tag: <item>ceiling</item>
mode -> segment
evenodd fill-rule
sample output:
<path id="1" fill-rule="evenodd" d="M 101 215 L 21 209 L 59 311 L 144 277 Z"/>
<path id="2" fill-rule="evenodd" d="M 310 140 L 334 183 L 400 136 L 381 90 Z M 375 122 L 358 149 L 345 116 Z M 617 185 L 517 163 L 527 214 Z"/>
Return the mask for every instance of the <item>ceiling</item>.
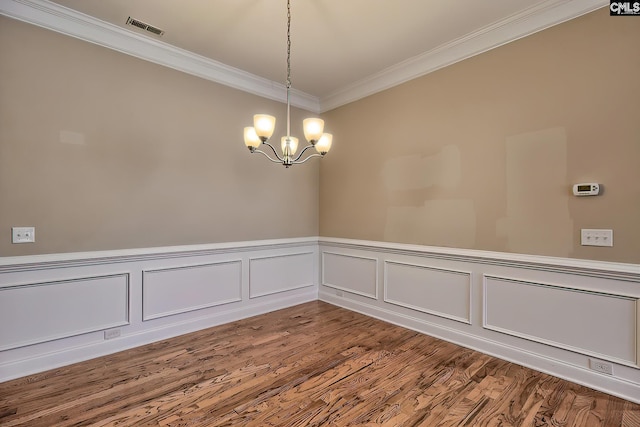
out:
<path id="1" fill-rule="evenodd" d="M 317 111 L 327 110 L 466 58 L 513 40 L 591 11 L 607 4 L 601 0 L 411 0 L 292 0 L 291 47 L 292 84 L 301 98 L 307 98 L 297 105 Z M 286 77 L 286 0 L 4 0 L 1 13 L 123 51 L 102 33 L 134 38 L 137 43 L 146 42 L 155 49 L 174 47 L 180 49 L 166 50 L 175 56 L 186 54 L 191 62 L 197 61 L 217 71 L 211 74 L 231 73 L 229 85 L 242 88 L 235 80 L 251 80 L 267 92 L 281 89 Z M 161 37 L 125 24 L 129 16 L 166 31 Z M 80 22 L 97 30 L 90 35 L 75 34 L 72 27 Z M 249 85 L 248 91 L 272 98 L 281 96 L 263 93 Z M 12 10 L 26 6 L 34 9 L 20 15 Z M 46 19 L 37 17 L 45 8 L 50 12 Z M 191 72 L 207 79 L 206 71 Z M 68 19 L 64 22 L 49 24 L 55 19 Z M 144 53 L 124 52 L 144 57 Z M 153 56 L 149 60 L 162 63 Z"/>

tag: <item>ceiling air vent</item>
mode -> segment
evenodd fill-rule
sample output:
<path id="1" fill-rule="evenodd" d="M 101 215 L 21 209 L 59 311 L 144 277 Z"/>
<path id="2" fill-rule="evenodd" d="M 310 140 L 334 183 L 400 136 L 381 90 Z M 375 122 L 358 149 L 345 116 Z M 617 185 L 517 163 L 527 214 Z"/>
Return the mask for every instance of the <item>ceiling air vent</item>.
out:
<path id="1" fill-rule="evenodd" d="M 130 17 L 128 17 L 126 23 L 128 25 L 134 26 L 152 33 L 158 36 L 162 36 L 164 34 L 164 30 L 162 30 L 158 28 L 141 21 Z"/>

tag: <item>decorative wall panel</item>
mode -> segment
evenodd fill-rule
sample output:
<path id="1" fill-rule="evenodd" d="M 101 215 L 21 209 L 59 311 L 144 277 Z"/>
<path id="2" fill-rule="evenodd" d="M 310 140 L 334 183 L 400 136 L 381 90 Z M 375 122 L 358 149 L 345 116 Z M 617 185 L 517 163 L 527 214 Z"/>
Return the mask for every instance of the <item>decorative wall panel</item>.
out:
<path id="1" fill-rule="evenodd" d="M 484 327 L 493 330 L 586 354 L 636 365 L 636 318 L 637 298 L 595 292 L 591 292 L 537 283 L 531 283 L 503 277 L 484 276 L 485 302 Z"/>
<path id="2" fill-rule="evenodd" d="M 390 303 L 423 312 L 467 323 L 471 323 L 471 273 L 412 264 L 385 261 L 385 282 L 384 286 L 385 292 L 384 301 Z"/>
<path id="3" fill-rule="evenodd" d="M 250 298 L 254 298 L 314 285 L 314 262 L 315 258 L 313 252 L 299 254 L 290 254 L 268 257 L 252 258 L 250 261 Z"/>
<path id="4" fill-rule="evenodd" d="M 329 287 L 350 292 L 371 298 L 377 299 L 377 260 L 370 258 L 326 252 L 323 252 L 322 261 L 322 284 Z"/>
<path id="5" fill-rule="evenodd" d="M 242 265 L 241 261 L 234 261 L 155 270 L 148 270 L 143 272 L 143 320 L 148 320 L 233 302 L 241 301 L 241 273 Z"/>
<path id="6" fill-rule="evenodd" d="M 17 286 L 0 287 L 0 351 L 73 336 L 128 324 L 129 320 L 129 274 L 117 274 L 108 276 L 92 277 L 84 277 L 76 279 L 24 284 Z"/>

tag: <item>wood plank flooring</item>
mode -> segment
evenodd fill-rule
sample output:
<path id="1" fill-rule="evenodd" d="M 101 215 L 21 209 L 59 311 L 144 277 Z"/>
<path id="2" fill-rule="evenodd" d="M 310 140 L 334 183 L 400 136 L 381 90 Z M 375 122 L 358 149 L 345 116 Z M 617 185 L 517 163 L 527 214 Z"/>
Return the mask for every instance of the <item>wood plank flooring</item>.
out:
<path id="1" fill-rule="evenodd" d="M 584 387 L 433 338 L 321 302 L 316 301 L 111 355 L 0 384 L 0 426 L 25 426 L 350 426 L 354 425 L 415 426 L 640 426 L 640 406 Z"/>

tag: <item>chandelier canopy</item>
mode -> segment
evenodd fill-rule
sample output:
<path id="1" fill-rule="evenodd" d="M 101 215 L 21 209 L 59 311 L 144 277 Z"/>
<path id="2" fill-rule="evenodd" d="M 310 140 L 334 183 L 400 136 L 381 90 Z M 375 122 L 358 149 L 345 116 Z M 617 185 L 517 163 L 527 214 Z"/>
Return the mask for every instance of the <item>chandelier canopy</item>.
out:
<path id="1" fill-rule="evenodd" d="M 333 135 L 324 132 L 324 120 L 317 118 L 308 118 L 303 121 L 304 136 L 309 145 L 305 146 L 297 156 L 298 138 L 290 136 L 290 100 L 291 78 L 291 39 L 290 35 L 291 15 L 290 0 L 287 0 L 287 76 L 286 80 L 287 122 L 287 134 L 281 138 L 281 155 L 269 141 L 274 131 L 276 119 L 274 116 L 263 114 L 254 114 L 254 127 L 244 127 L 244 141 L 251 153 L 258 153 L 262 154 L 274 163 L 281 163 L 287 168 L 294 164 L 303 163 L 313 157 L 323 157 L 331 148 Z M 262 145 L 268 146 L 275 156 L 275 158 L 258 148 Z M 304 155 L 310 148 L 315 148 L 316 153 Z"/>

